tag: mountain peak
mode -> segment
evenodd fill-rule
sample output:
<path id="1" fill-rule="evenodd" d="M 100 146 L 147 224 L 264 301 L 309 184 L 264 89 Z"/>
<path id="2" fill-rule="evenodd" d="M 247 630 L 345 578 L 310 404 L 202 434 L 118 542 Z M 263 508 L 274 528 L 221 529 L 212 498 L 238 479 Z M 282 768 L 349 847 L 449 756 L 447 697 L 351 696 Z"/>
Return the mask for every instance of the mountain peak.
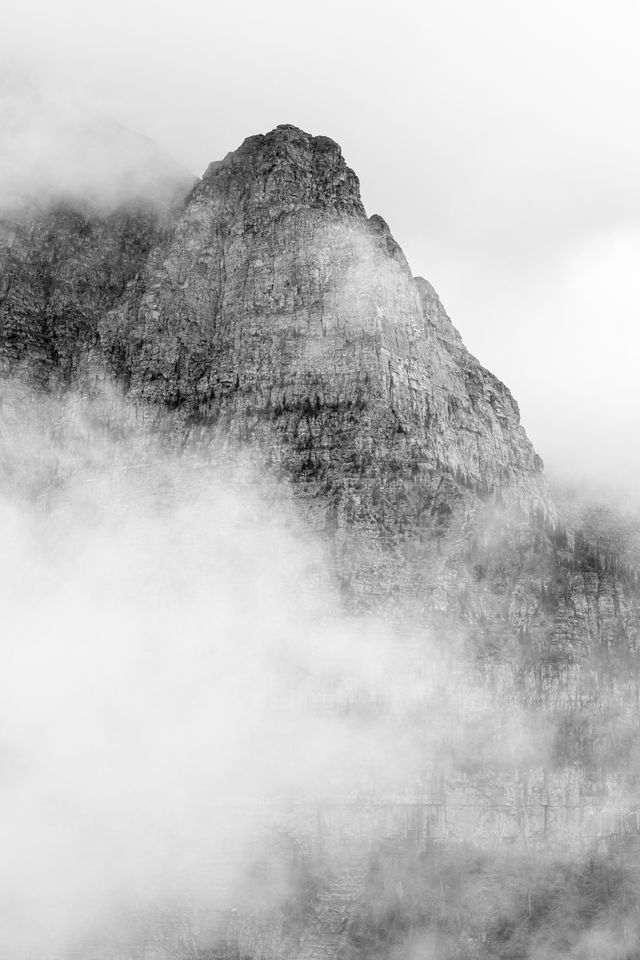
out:
<path id="1" fill-rule="evenodd" d="M 347 509 L 354 470 L 363 478 L 358 508 L 366 516 L 382 515 L 375 501 L 379 476 L 394 490 L 402 475 L 403 503 L 430 497 L 444 475 L 460 477 L 469 488 L 502 488 L 527 505 L 548 505 L 538 459 L 520 424 L 518 408 L 508 390 L 467 352 L 430 283 L 413 277 L 402 251 L 382 216 L 366 217 L 356 177 L 334 140 L 282 124 L 267 133 L 253 136 L 208 169 L 161 235 L 141 220 L 89 224 L 96 241 L 90 249 L 78 225 L 59 216 L 54 230 L 42 225 L 47 263 L 67 262 L 78 286 L 70 285 L 64 270 L 44 279 L 25 274 L 33 255 L 16 256 L 16 243 L 6 244 L 7 275 L 11 280 L 4 362 L 10 370 L 27 355 L 39 371 L 52 366 L 55 357 L 66 356 L 71 371 L 88 343 L 137 398 L 181 410 L 184 416 L 229 425 L 234 435 L 255 439 L 296 478 L 320 480 Z M 60 322 L 51 324 L 50 290 L 59 288 Z M 86 280 L 103 274 L 120 278 L 116 284 Z M 117 271 L 109 258 L 111 249 L 122 251 Z M 31 304 L 26 327 L 21 320 L 27 300 Z"/>
<path id="2" fill-rule="evenodd" d="M 314 136 L 292 125 L 282 124 L 267 133 L 246 138 L 238 149 L 226 155 L 223 160 L 210 163 L 198 188 L 207 195 L 216 190 L 229 191 L 235 195 L 238 188 L 242 190 L 245 202 L 268 207 L 271 216 L 301 207 L 320 207 L 342 214 L 362 218 L 366 216 L 361 199 L 358 177 L 346 163 L 338 143 L 325 136 Z"/>
<path id="3" fill-rule="evenodd" d="M 127 292 L 116 313 L 102 324 L 104 346 L 112 356 L 128 358 L 122 373 L 135 394 L 229 426 L 234 434 L 255 440 L 297 480 L 323 483 L 347 509 L 354 470 L 363 479 L 357 510 L 370 517 L 382 513 L 374 502 L 379 476 L 387 477 L 390 493 L 402 475 L 403 503 L 430 497 L 443 475 L 461 477 L 469 487 L 502 488 L 524 504 L 549 505 L 537 457 L 519 422 L 518 409 L 509 391 L 468 353 L 429 283 L 414 279 L 400 247 L 382 216 L 367 218 L 360 197 L 358 180 L 335 141 L 285 125 L 249 138 L 220 162 L 211 165 L 189 198 L 167 242 L 155 252 L 139 282 Z"/>

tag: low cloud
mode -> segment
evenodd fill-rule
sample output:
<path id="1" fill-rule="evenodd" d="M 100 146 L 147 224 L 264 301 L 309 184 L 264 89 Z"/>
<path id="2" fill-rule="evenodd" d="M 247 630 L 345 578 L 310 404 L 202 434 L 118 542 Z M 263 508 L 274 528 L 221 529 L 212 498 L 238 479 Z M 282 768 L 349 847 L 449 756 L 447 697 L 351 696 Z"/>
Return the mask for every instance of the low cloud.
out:
<path id="1" fill-rule="evenodd" d="M 102 211 L 123 204 L 143 201 L 168 205 L 187 191 L 195 180 L 153 141 L 129 130 L 121 124 L 99 112 L 96 107 L 62 92 L 55 94 L 20 70 L 0 72 L 0 209 L 26 203 L 45 205 L 49 202 L 69 201 L 86 203 Z"/>

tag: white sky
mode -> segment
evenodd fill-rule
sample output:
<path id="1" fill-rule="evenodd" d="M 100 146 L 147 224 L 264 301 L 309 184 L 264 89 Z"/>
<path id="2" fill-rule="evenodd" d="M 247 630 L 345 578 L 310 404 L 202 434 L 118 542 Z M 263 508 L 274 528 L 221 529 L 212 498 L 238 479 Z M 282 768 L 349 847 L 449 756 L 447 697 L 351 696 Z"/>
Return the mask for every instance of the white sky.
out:
<path id="1" fill-rule="evenodd" d="M 151 136 L 195 173 L 236 146 L 247 136 L 286 122 L 335 138 L 360 178 L 366 210 L 385 217 L 415 272 L 430 278 L 469 348 L 511 388 L 521 407 L 523 423 L 551 471 L 640 487 L 640 446 L 636 442 L 640 400 L 638 311 L 640 235 L 640 5 L 635 2 L 452 0 L 384 4 L 329 0 L 324 3 L 194 0 L 180 2 L 57 0 L 20 3 L 0 0 L 0 53 L 6 66 L 35 70 L 46 84 L 82 97 L 129 126 Z"/>

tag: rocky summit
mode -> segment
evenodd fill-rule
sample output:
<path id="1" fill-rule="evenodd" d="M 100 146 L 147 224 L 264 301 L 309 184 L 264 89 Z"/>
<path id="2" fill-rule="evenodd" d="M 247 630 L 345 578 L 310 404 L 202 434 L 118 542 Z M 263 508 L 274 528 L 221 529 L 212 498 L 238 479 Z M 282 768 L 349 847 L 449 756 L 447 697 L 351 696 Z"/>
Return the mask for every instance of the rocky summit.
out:
<path id="1" fill-rule="evenodd" d="M 284 936 L 281 919 L 227 926 L 224 938 L 191 956 L 364 956 L 516 957 L 516 937 L 535 942 L 561 886 L 575 898 L 589 881 L 575 873 L 553 884 L 536 859 L 536 885 L 511 927 L 501 925 L 498 895 L 480 920 L 451 878 L 452 861 L 468 876 L 482 869 L 515 898 L 518 885 L 507 849 L 526 859 L 533 851 L 569 850 L 610 859 L 636 843 L 640 805 L 637 753 L 640 621 L 638 578 L 634 568 L 562 520 L 551 499 L 541 460 L 528 440 L 511 392 L 468 352 L 429 281 L 414 276 L 386 221 L 363 210 L 358 181 L 335 142 L 283 124 L 212 163 L 183 200 L 177 185 L 171 202 L 131 201 L 106 211 L 78 201 L 33 204 L 5 212 L 0 223 L 0 369 L 4 379 L 58 394 L 71 386 L 90 395 L 104 379 L 117 381 L 131 406 L 167 423 L 186 443 L 239 442 L 293 488 L 306 523 L 323 540 L 345 611 L 352 617 L 380 616 L 404 638 L 408 680 L 430 658 L 440 665 L 423 698 L 453 711 L 447 755 L 427 764 L 418 783 L 369 784 L 366 804 L 339 798 L 291 832 L 302 850 L 321 827 L 330 844 L 352 837 Z M 528 751 L 516 751 L 511 736 L 515 717 L 527 734 Z M 393 852 L 382 868 L 370 851 L 391 842 Z M 427 934 L 430 953 L 411 953 Z M 424 703 L 410 723 L 428 723 Z M 148 956 L 166 955 L 153 937 Z M 173 956 L 188 949 L 172 940 Z"/>

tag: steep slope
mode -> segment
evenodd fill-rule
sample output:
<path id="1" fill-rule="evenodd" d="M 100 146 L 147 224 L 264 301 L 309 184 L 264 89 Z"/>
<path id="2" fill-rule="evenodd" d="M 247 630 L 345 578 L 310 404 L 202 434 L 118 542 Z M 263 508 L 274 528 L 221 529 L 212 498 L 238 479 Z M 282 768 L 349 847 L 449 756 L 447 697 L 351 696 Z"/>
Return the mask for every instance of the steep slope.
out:
<path id="1" fill-rule="evenodd" d="M 413 278 L 403 254 L 381 217 L 365 217 L 357 180 L 334 142 L 284 125 L 264 136 L 250 138 L 235 152 L 211 166 L 191 194 L 170 238 L 153 252 L 146 269 L 114 314 L 101 324 L 102 343 L 118 357 L 135 396 L 156 400 L 204 416 L 221 416 L 236 433 L 280 437 L 299 460 L 298 474 L 335 474 L 341 462 L 348 474 L 367 469 L 373 459 L 423 472 L 446 468 L 478 483 L 515 488 L 532 503 L 546 503 L 546 489 L 539 476 L 541 465 L 520 425 L 518 409 L 508 390 L 468 354 L 428 282 Z"/>
<path id="2" fill-rule="evenodd" d="M 408 582 L 417 578 L 417 592 L 422 598 L 434 545 L 477 504 L 476 491 L 500 488 L 506 500 L 553 515 L 540 463 L 520 424 L 518 408 L 508 390 L 467 352 L 428 282 L 413 278 L 403 254 L 381 217 L 364 215 L 357 179 L 334 142 L 285 125 L 264 136 L 250 138 L 235 152 L 211 166 L 190 195 L 170 237 L 154 250 L 142 275 L 132 283 L 117 308 L 100 322 L 100 339 L 110 367 L 130 385 L 131 396 L 177 409 L 193 424 L 212 423 L 239 439 L 257 444 L 311 499 L 316 525 L 331 537 L 344 590 L 357 607 L 405 602 Z M 411 564 L 404 555 L 407 539 L 418 552 Z"/>

